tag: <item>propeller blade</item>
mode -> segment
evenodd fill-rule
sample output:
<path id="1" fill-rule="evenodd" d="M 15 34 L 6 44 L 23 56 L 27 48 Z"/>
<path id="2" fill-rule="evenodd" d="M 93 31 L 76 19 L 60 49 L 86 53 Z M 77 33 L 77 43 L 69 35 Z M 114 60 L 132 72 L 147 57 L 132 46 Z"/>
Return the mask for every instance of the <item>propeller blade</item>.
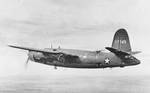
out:
<path id="1" fill-rule="evenodd" d="M 28 57 L 26 62 L 25 63 L 25 68 L 29 67 L 28 66 L 29 61 L 29 57 Z"/>

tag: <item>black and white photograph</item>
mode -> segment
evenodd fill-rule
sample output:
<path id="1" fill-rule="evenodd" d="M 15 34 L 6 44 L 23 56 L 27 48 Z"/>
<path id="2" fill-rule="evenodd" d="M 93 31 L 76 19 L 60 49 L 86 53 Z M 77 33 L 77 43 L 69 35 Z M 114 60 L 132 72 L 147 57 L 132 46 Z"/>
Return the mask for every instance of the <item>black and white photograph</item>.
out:
<path id="1" fill-rule="evenodd" d="M 149 93 L 150 91 L 150 21 L 150 1 L 146 0 L 0 0 L 0 93 Z"/>

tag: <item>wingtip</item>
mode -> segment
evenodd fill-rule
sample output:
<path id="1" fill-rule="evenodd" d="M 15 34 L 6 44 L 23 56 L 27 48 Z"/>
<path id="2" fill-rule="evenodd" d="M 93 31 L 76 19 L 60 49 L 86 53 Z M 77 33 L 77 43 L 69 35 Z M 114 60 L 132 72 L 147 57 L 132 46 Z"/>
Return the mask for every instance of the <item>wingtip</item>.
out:
<path id="1" fill-rule="evenodd" d="M 143 52 L 141 51 L 132 51 L 131 54 L 133 55 L 138 54 Z"/>
<path id="2" fill-rule="evenodd" d="M 12 45 L 6 45 L 9 47 L 15 47 Z"/>
<path id="3" fill-rule="evenodd" d="M 7 45 L 8 47 L 12 47 L 12 45 Z"/>
<path id="4" fill-rule="evenodd" d="M 21 48 L 18 46 L 10 45 L 6 45 L 9 47 L 16 48 Z"/>

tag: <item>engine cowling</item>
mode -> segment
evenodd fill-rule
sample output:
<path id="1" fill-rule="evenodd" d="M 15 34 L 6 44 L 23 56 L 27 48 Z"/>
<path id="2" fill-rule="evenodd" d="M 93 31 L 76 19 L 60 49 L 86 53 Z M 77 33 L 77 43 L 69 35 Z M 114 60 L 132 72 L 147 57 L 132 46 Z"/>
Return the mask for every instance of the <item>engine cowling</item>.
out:
<path id="1" fill-rule="evenodd" d="M 37 61 L 44 57 L 44 55 L 42 53 L 38 52 L 30 51 L 28 54 L 30 60 L 33 61 Z"/>
<path id="2" fill-rule="evenodd" d="M 28 56 L 31 61 L 35 61 L 34 57 L 34 53 L 35 52 L 29 51 Z"/>

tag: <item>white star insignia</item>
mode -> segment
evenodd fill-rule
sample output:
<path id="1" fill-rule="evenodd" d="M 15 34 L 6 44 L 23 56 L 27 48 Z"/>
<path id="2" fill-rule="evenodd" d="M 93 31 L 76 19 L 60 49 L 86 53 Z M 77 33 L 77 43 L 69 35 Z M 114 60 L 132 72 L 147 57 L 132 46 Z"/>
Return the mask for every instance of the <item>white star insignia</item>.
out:
<path id="1" fill-rule="evenodd" d="M 109 58 L 107 58 L 104 60 L 106 64 L 109 64 L 110 62 Z"/>

